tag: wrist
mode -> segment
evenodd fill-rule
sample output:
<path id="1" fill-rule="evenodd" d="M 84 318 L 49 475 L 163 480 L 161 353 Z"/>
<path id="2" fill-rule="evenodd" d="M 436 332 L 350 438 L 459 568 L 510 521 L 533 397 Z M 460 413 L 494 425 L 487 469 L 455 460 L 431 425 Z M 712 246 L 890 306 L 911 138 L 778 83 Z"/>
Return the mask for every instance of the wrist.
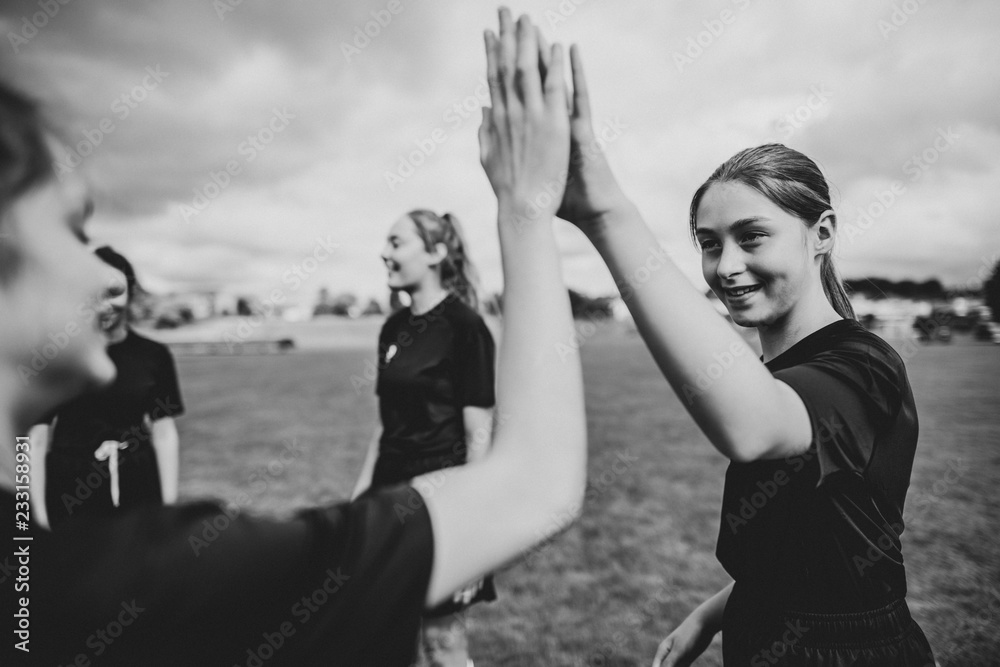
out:
<path id="1" fill-rule="evenodd" d="M 539 226 L 543 223 L 550 222 L 556 213 L 550 207 L 542 208 L 535 203 L 523 198 L 512 196 L 508 197 L 498 198 L 498 224 L 502 227 L 507 227 L 519 230 Z"/>
<path id="2" fill-rule="evenodd" d="M 629 200 L 623 197 L 622 199 L 603 211 L 594 215 L 583 221 L 573 221 L 584 233 L 592 243 L 597 244 L 611 234 L 626 229 L 635 222 L 641 220 L 636 206 Z"/>

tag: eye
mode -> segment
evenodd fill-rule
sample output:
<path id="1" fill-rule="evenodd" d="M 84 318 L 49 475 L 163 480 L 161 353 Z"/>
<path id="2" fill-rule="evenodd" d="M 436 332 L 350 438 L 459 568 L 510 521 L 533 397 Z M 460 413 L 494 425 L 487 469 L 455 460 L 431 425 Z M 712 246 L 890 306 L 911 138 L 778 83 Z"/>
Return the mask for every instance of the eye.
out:
<path id="1" fill-rule="evenodd" d="M 704 252 L 711 252 L 717 250 L 720 246 L 719 242 L 715 239 L 709 238 L 704 238 L 699 241 L 699 245 L 703 253 Z"/>
<path id="2" fill-rule="evenodd" d="M 745 245 L 752 245 L 750 246 L 758 245 L 765 235 L 759 232 L 752 231 L 745 234 L 741 240 L 741 243 Z"/>

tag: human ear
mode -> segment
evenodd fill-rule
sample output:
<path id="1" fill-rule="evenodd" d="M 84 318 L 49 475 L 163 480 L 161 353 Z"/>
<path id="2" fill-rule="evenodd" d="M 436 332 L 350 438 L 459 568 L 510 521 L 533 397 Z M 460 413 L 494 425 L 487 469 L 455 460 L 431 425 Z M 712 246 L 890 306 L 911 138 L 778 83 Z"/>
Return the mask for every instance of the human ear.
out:
<path id="1" fill-rule="evenodd" d="M 811 229 L 813 240 L 815 256 L 819 256 L 832 253 L 836 236 L 836 214 L 831 210 L 827 210 L 822 213 L 819 219 Z"/>
<path id="2" fill-rule="evenodd" d="M 445 243 L 439 242 L 434 245 L 434 250 L 430 253 L 433 259 L 432 264 L 436 265 L 442 262 L 448 256 L 448 249 Z"/>

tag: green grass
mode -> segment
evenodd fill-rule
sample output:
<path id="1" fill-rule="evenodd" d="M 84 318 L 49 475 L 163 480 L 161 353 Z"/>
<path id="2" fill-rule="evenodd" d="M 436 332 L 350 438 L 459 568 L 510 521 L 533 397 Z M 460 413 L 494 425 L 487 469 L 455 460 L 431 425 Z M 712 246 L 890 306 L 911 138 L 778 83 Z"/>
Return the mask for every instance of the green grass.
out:
<path id="1" fill-rule="evenodd" d="M 713 557 L 726 461 L 709 445 L 660 376 L 637 335 L 602 329 L 583 345 L 590 440 L 589 491 L 583 519 L 528 561 L 497 575 L 500 600 L 469 612 L 470 642 L 477 665 L 648 665 L 659 641 L 696 605 L 723 586 L 728 578 Z M 921 435 L 908 498 L 907 529 L 903 536 L 910 586 L 909 603 L 943 665 L 993 666 L 1000 657 L 1000 518 L 995 489 L 1000 470 L 1000 346 L 976 345 L 960 340 L 950 346 L 922 347 L 906 361 L 919 408 Z M 178 358 L 178 364 L 188 412 L 180 421 L 182 441 L 182 496 L 233 499 L 247 491 L 252 511 L 283 514 L 301 506 L 336 501 L 349 496 L 369 438 L 376 409 L 372 387 L 352 388 L 351 375 L 363 377 L 368 351 L 340 351 L 234 358 Z M 718 638 L 696 665 L 721 665 Z M 284 442 L 295 441 L 294 458 L 288 465 L 279 464 Z"/>

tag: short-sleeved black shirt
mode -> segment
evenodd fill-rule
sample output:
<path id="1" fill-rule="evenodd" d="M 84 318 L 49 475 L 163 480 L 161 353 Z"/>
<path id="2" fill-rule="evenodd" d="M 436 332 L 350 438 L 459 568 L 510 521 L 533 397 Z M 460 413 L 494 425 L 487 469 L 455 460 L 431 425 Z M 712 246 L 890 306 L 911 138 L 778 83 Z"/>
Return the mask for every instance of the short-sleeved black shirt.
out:
<path id="1" fill-rule="evenodd" d="M 106 440 L 125 442 L 139 438 L 144 430 L 146 415 L 151 421 L 181 415 L 184 410 L 173 357 L 166 346 L 129 330 L 125 339 L 108 347 L 107 352 L 117 369 L 116 379 L 108 386 L 97 391 L 83 395 L 61 406 L 54 414 L 59 418 L 52 433 L 52 451 L 72 449 L 92 452 Z"/>
<path id="2" fill-rule="evenodd" d="M 0 543 L 0 595 L 5 635 L 2 664 L 163 666 L 198 665 L 256 667 L 328 665 L 351 667 L 411 665 L 433 557 L 431 523 L 421 496 L 411 487 L 401 486 L 370 494 L 353 503 L 306 510 L 287 521 L 248 518 L 209 502 L 167 507 L 142 507 L 115 518 L 80 518 L 54 534 L 33 527 L 30 533 L 14 531 L 14 499 L 8 491 L 0 491 Z M 13 650 L 13 615 L 19 596 L 29 598 L 30 655 Z M 16 592 L 18 560 L 14 549 L 28 547 L 29 588 Z M 32 542 L 12 542 L 14 533 L 35 536 Z"/>
<path id="3" fill-rule="evenodd" d="M 450 295 L 428 313 L 416 315 L 408 308 L 401 309 L 387 319 L 379 335 L 379 370 L 376 388 L 383 431 L 380 443 L 380 462 L 384 471 L 388 461 L 401 464 L 388 466 L 402 470 L 421 470 L 408 464 L 421 461 L 433 461 L 432 469 L 464 463 L 467 457 L 462 409 L 467 406 L 491 407 L 495 404 L 494 373 L 495 346 L 489 330 L 481 317 L 454 295 Z M 389 478 L 390 483 L 402 480 Z"/>
<path id="4" fill-rule="evenodd" d="M 841 320 L 816 331 L 766 364 L 775 377 L 789 384 L 803 400 L 812 424 L 813 441 L 807 453 L 782 459 L 730 464 L 726 477 L 717 556 L 744 595 L 763 606 L 814 613 L 847 613 L 874 609 L 906 595 L 906 581 L 899 536 L 903 529 L 902 513 L 919 431 L 913 397 L 901 357 L 886 343 L 853 320 Z"/>

